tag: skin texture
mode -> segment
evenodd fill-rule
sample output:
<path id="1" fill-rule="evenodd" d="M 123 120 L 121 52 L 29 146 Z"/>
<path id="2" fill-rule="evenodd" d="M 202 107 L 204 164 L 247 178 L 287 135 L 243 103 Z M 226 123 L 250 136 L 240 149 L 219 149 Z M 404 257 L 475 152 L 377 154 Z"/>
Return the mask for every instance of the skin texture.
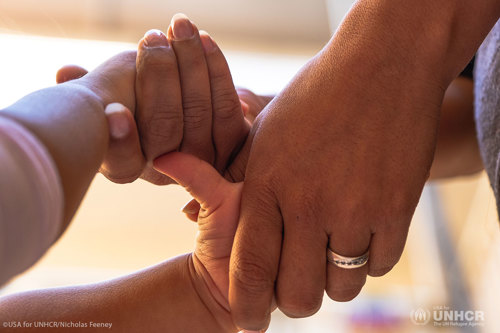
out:
<path id="1" fill-rule="evenodd" d="M 474 126 L 472 116 L 472 107 L 471 98 L 472 90 L 471 83 L 465 79 L 459 78 L 452 83 L 444 96 L 444 100 L 442 108 L 442 118 L 439 126 L 439 130 L 437 152 L 431 170 L 431 175 L 435 178 L 448 177 L 471 173 L 481 169 L 481 164 L 479 156 L 477 152 L 477 144 L 474 134 Z M 337 282 L 335 286 L 329 285 L 327 288 L 331 297 L 338 300 L 348 300 L 356 295 L 364 282 L 366 274 L 357 274 L 360 272 L 347 272 L 347 277 L 345 277 L 345 271 L 339 270 L 334 267 L 327 266 L 327 274 L 332 275 Z M 290 302 L 291 305 L 285 304 L 281 300 L 282 309 L 291 316 L 302 316 L 311 314 L 319 307 L 321 290 L 317 288 L 316 294 L 303 296 L 298 290 L 299 295 L 290 294 L 296 301 L 299 305 L 297 306 Z M 238 89 L 239 98 L 243 101 L 243 111 L 252 121 L 269 102 L 272 98 L 258 96 L 247 90 L 242 89 Z M 379 243 L 398 244 L 397 248 L 386 254 L 389 257 L 384 259 L 391 265 L 397 261 L 406 236 L 407 226 L 400 227 L 390 226 L 390 231 L 384 231 L 387 233 L 395 233 L 394 239 L 380 240 Z M 247 144 L 236 158 L 234 162 L 226 172 L 226 178 L 233 180 L 243 180 L 247 161 L 251 146 Z M 309 64 L 307 69 L 312 69 L 312 79 L 308 82 L 314 82 L 315 79 L 321 79 L 321 75 L 315 75 L 314 69 L 320 67 L 328 68 L 328 63 L 325 63 L 323 58 L 328 58 L 332 56 L 328 49 Z M 185 209 L 186 216 L 197 222 L 199 205 L 196 201 L 192 201 Z M 299 88 L 295 88 L 298 92 L 293 91 L 289 93 L 285 102 L 296 99 L 300 94 L 300 81 L 307 82 L 302 72 L 297 80 L 291 85 L 296 84 Z M 297 273 L 300 284 L 304 285 L 302 278 L 310 272 L 307 267 Z M 316 103 L 329 94 L 326 92 L 315 98 L 313 93 L 309 104 Z M 429 121 L 437 127 L 437 119 L 428 116 L 423 112 L 423 121 Z M 316 285 L 317 276 L 305 281 L 306 290 L 312 285 Z M 391 268 L 382 266 L 381 270 L 377 271 L 373 268 L 372 275 L 381 275 Z M 385 131 L 394 135 L 398 129 L 401 133 L 401 128 L 397 128 L 393 131 L 390 126 L 381 125 Z M 336 99 L 326 108 L 331 109 L 336 105 L 346 102 L 341 99 Z M 427 97 L 424 93 L 425 97 L 419 97 L 424 105 L 420 107 L 427 112 Z M 311 122 L 310 115 L 306 115 L 306 119 L 300 122 L 302 126 L 307 125 Z M 309 244 L 315 243 L 317 239 L 321 239 L 321 236 L 311 236 Z M 431 143 L 436 135 L 435 130 L 427 135 Z M 431 107 L 438 108 L 439 104 L 437 96 L 435 103 L 430 103 Z M 384 143 L 389 147 L 397 146 L 398 142 Z M 353 287 L 342 285 L 343 281 L 354 283 Z M 279 118 L 281 122 L 279 126 L 282 127 L 282 123 L 287 123 L 287 118 Z M 457 163 L 450 163 L 450 156 L 455 156 Z M 303 206 L 301 198 L 295 205 L 297 208 Z M 403 133 L 398 136 L 394 136 L 397 141 L 408 133 Z M 279 141 L 283 147 L 288 147 L 288 143 Z M 338 161 L 338 158 L 331 158 L 326 158 L 328 165 L 331 159 Z M 260 201 L 261 207 L 266 207 L 268 203 Z M 363 130 L 370 129 L 370 124 L 364 125 Z M 414 121 L 421 123 L 421 118 L 417 117 Z M 372 149 L 376 152 L 380 152 L 380 147 Z M 306 167 L 315 168 L 314 164 L 306 165 Z M 315 265 L 321 266 L 323 264 L 318 260 Z M 287 310 L 287 305 L 297 309 Z M 464 160 L 470 161 L 470 164 L 463 164 Z M 302 175 L 307 175 L 307 172 L 296 173 Z M 292 180 L 297 176 L 295 174 L 289 178 Z M 344 226 L 345 229 L 352 229 L 351 226 Z M 385 92 L 379 92 L 380 96 L 384 96 Z M 302 235 L 307 234 L 307 230 L 303 230 Z M 422 178 L 421 183 L 425 180 L 425 173 Z M 309 300 L 308 304 L 303 304 L 305 300 Z M 297 290 L 290 284 L 290 289 Z M 286 276 L 285 281 L 281 284 L 286 286 Z M 304 192 L 304 190 L 298 190 L 297 193 Z M 374 210 L 378 209 L 378 206 L 371 208 Z M 409 220 L 408 216 L 401 220 Z M 365 250 L 357 250 L 358 254 Z M 351 82 L 347 77 L 345 82 Z M 388 215 L 393 216 L 393 214 L 389 211 Z M 247 272 L 251 276 L 254 272 Z M 282 112 L 291 112 L 288 107 L 287 111 Z M 298 128 L 296 131 L 302 134 Z M 383 146 L 379 142 L 377 146 Z M 371 268 L 368 265 L 365 270 Z M 334 276 L 340 274 L 340 278 Z M 288 296 L 284 296 L 285 302 Z M 339 89 L 340 93 L 345 90 Z M 385 87 L 381 82 L 380 86 Z M 318 245 L 319 250 L 323 249 Z M 281 290 L 278 289 L 278 296 Z M 275 148 L 277 152 L 280 148 Z M 344 201 L 339 201 L 342 205 Z M 358 140 L 362 139 L 361 135 Z M 364 154 L 361 158 L 365 158 Z M 430 159 L 426 163 L 430 163 Z M 392 178 L 391 174 L 388 178 Z"/>
<path id="2" fill-rule="evenodd" d="M 153 183 L 162 184 L 172 182 L 168 178 L 152 169 L 152 159 L 170 150 L 186 150 L 196 154 L 206 154 L 203 158 L 224 168 L 227 161 L 243 143 L 249 131 L 250 123 L 245 119 L 225 58 L 209 35 L 204 32 L 201 36 L 193 25 L 194 36 L 184 41 L 169 41 L 163 33 L 156 31 L 149 32 L 140 43 L 137 52 L 129 51 L 115 56 L 90 73 L 76 66 L 68 66 L 58 72 L 57 81 L 71 80 L 63 84 L 33 93 L 2 111 L 1 115 L 16 120 L 34 133 L 48 149 L 58 169 L 63 187 L 65 203 L 64 221 L 61 234 L 70 222 L 99 166 L 102 173 L 116 182 L 130 182 L 143 173 Z M 205 153 L 207 145 L 195 149 L 201 140 L 197 137 L 197 128 L 188 124 L 198 113 L 207 113 L 217 121 L 215 125 L 197 122 L 215 135 L 210 134 L 210 157 Z M 201 107 L 193 109 L 188 118 L 183 115 L 183 100 L 188 100 Z M 211 93 L 206 99 L 198 102 L 196 92 L 202 88 Z M 186 48 L 179 57 L 186 57 L 181 64 L 177 64 L 176 49 Z M 179 21 L 192 25 L 183 15 L 173 18 L 174 25 Z M 204 80 L 186 79 L 205 71 Z M 202 59 L 204 68 L 195 67 Z M 184 140 L 188 135 L 194 142 Z M 113 104 L 116 100 L 122 104 Z"/>
<path id="3" fill-rule="evenodd" d="M 119 279 L 94 285 L 37 291 L 8 296 L 0 300 L 0 321 L 5 322 L 63 321 L 104 322 L 114 323 L 114 329 L 121 331 L 154 332 L 236 332 L 229 310 L 227 295 L 229 284 L 229 258 L 238 219 L 242 185 L 228 182 L 209 164 L 193 156 L 175 152 L 158 160 L 155 164 L 162 176 L 168 176 L 187 188 L 202 206 L 198 221 L 200 230 L 194 254 L 180 256 L 150 269 Z M 138 156 L 141 150 L 131 109 L 119 103 L 112 103 L 104 110 L 99 107 L 111 100 L 122 100 L 129 105 L 135 105 L 132 90 L 136 79 L 135 73 L 136 55 L 132 51 L 117 56 L 82 78 L 31 95 L 6 110 L 5 114 L 13 117 L 27 126 L 46 144 L 58 166 L 63 181 L 67 204 L 77 207 L 80 200 L 104 155 L 107 130 L 109 124 L 111 154 L 107 153 L 107 162 L 122 158 Z M 206 61 L 210 69 L 210 75 L 207 82 L 190 82 L 194 84 L 207 84 L 214 102 L 219 106 L 213 113 L 222 115 L 218 120 L 232 130 L 223 132 L 237 135 L 236 139 L 226 136 L 233 143 L 246 136 L 251 123 L 244 119 L 225 59 L 216 45 L 206 33 L 198 41 L 198 48 L 205 44 Z M 159 50 L 141 41 L 137 55 L 137 64 L 146 64 L 139 72 L 146 77 L 155 66 L 168 67 L 172 54 L 163 49 Z M 159 83 L 158 88 L 174 91 L 185 75 L 192 75 L 188 68 L 179 74 L 178 79 Z M 229 104 L 217 104 L 229 97 L 229 92 L 239 108 L 228 108 Z M 138 78 L 143 95 L 150 93 Z M 58 81 L 69 78 L 60 71 Z M 71 77 L 77 68 L 72 67 L 67 74 Z M 35 105 L 47 106 L 53 113 Z M 154 37 L 166 40 L 164 34 Z M 194 91 L 188 83 L 185 90 Z M 152 98 L 158 102 L 156 90 Z M 183 95 L 177 94 L 179 105 Z M 65 140 L 71 132 L 73 140 Z M 219 154 L 214 150 L 214 162 Z M 221 100 L 217 92 L 224 92 Z M 53 331 L 53 327 L 39 330 Z M 233 132 L 239 128 L 241 133 Z"/>
<path id="4" fill-rule="evenodd" d="M 135 73 L 134 62 L 136 52 L 125 52 L 111 59 L 84 78 L 62 85 L 45 89 L 31 94 L 25 97 L 11 106 L 1 111 L 1 115 L 15 120 L 34 133 L 47 148 L 57 166 L 63 187 L 65 202 L 64 221 L 62 232 L 71 220 L 99 166 L 108 146 L 108 130 L 104 106 L 115 100 L 131 107 L 135 102 L 132 92 Z M 110 87 L 106 80 L 111 80 L 118 83 Z"/>
<path id="5" fill-rule="evenodd" d="M 137 63 L 136 93 L 137 99 L 137 111 L 131 108 L 135 121 L 126 120 L 131 131 L 127 133 L 128 140 L 118 138 L 108 152 L 99 172 L 115 183 L 129 183 L 140 177 L 154 184 L 161 185 L 171 184 L 172 180 L 152 169 L 152 162 L 156 157 L 172 151 L 180 151 L 193 154 L 214 165 L 223 172 L 244 143 L 251 125 L 246 121 L 226 60 L 215 42 L 206 32 L 199 32 L 196 26 L 185 15 L 177 14 L 172 19 L 167 35 L 158 30 L 150 30 L 139 44 Z M 86 69 L 73 65 L 62 67 L 57 74 L 57 82 L 64 82 L 85 75 Z M 138 137 L 135 132 L 135 126 L 138 131 Z M 141 150 L 136 149 L 139 143 Z"/>
<path id="6" fill-rule="evenodd" d="M 437 133 L 440 106 L 444 89 L 475 49 L 498 15 L 498 10 L 489 12 L 494 6 L 487 2 L 475 9 L 488 18 L 479 24 L 463 18 L 464 4 L 458 6 L 423 3 L 415 18 L 402 17 L 407 29 L 425 18 L 431 23 L 421 34 L 408 39 L 396 34 L 383 43 L 376 42 L 385 29 L 392 31 L 399 29 L 397 22 L 392 26 L 379 21 L 388 15 L 398 14 L 397 6 L 390 2 L 360 1 L 331 43 L 305 67 L 283 92 L 258 117 L 250 138 L 235 162 L 249 157 L 241 216 L 231 260 L 229 301 L 234 312 L 236 323 L 241 327 L 259 329 L 267 326 L 274 289 L 282 312 L 297 317 L 310 315 L 318 309 L 324 287 L 331 298 L 342 301 L 352 299 L 360 290 L 368 273 L 375 276 L 383 275 L 397 262 L 403 247 L 410 219 L 431 165 Z M 356 256 L 371 248 L 370 264 L 356 271 L 344 271 L 326 263 L 325 250 L 327 246 L 344 255 Z M 445 16 L 445 22 L 463 19 L 464 25 L 478 27 L 472 32 L 456 31 L 434 34 L 442 28 L 442 13 L 450 9 L 453 15 Z M 205 161 L 214 155 L 210 148 L 203 148 Z M 394 59 L 394 53 L 406 61 L 403 65 Z M 439 59 L 451 59 L 445 67 Z M 406 12 L 413 2 L 409 1 L 403 8 Z M 286 135 L 274 129 L 286 128 Z M 457 56 L 456 49 L 468 50 Z M 440 8 L 438 19 L 432 12 Z M 464 36 L 456 43 L 455 35 Z M 371 61 L 363 61 L 368 53 Z M 201 100 L 208 101 L 206 93 Z M 418 54 L 406 53 L 406 49 Z M 200 131 L 206 139 L 206 131 Z"/>
<path id="7" fill-rule="evenodd" d="M 292 317 L 310 316 L 319 309 L 324 289 L 333 300 L 348 301 L 355 297 L 364 285 L 367 275 L 383 276 L 398 262 L 406 240 L 409 224 L 424 184 L 428 177 L 436 144 L 441 104 L 446 88 L 470 59 L 499 16 L 498 2 L 379 1 L 358 1 L 331 41 L 258 116 L 249 138 L 252 144 L 245 176 L 240 219 L 231 256 L 229 301 L 236 325 L 248 329 L 265 329 L 268 325 L 273 294 L 281 311 Z M 353 270 L 343 270 L 326 262 L 326 247 L 344 256 L 358 256 L 370 249 L 369 265 Z"/>
<path id="8" fill-rule="evenodd" d="M 180 153 L 172 153 L 155 160 L 155 168 L 160 172 L 164 173 L 186 188 L 202 206 L 198 222 L 199 231 L 194 253 L 180 256 L 155 266 L 122 278 L 92 285 L 34 291 L 8 296 L 0 300 L 0 322 L 70 321 L 79 322 L 111 322 L 114 330 L 132 332 L 237 332 L 228 310 L 229 266 L 229 259 L 238 220 L 242 187 L 243 183 L 229 183 L 209 164 L 193 156 Z M 64 332 L 65 329 L 41 328 L 36 331 Z M 5 332 L 16 332 L 19 328 L 6 328 Z M 84 332 L 90 328 L 72 329 Z"/>
<path id="9" fill-rule="evenodd" d="M 194 253 L 180 256 L 134 274 L 110 281 L 93 285 L 35 291 L 9 296 L 0 300 L 0 321 L 32 322 L 37 321 L 112 322 L 114 330 L 125 330 L 129 332 L 176 332 L 180 331 L 199 332 L 237 332 L 230 314 L 228 300 L 229 278 L 229 259 L 238 220 L 243 183 L 231 183 L 221 177 L 214 168 L 198 158 L 180 153 L 172 153 L 159 158 L 154 163 L 155 168 L 186 188 L 193 196 L 197 207 L 195 220 L 199 229 Z M 443 113 L 452 120 L 457 118 L 470 119 L 464 110 L 471 111 L 467 103 L 461 103 L 466 99 L 447 93 L 443 105 Z M 131 114 L 129 110 L 118 103 L 107 108 L 107 114 Z M 460 145 L 459 140 L 456 146 L 442 145 L 454 152 L 468 150 Z M 462 136 L 453 131 L 438 136 L 458 139 Z M 254 110 L 245 110 L 257 115 L 262 108 L 250 101 L 249 105 L 254 105 Z M 58 330 L 49 328 L 37 330 L 54 332 Z M 442 125 L 443 131 L 454 126 Z M 465 98 L 470 90 L 464 90 Z M 466 123 L 460 120 L 452 123 Z M 14 332 L 20 329 L 10 329 Z"/>

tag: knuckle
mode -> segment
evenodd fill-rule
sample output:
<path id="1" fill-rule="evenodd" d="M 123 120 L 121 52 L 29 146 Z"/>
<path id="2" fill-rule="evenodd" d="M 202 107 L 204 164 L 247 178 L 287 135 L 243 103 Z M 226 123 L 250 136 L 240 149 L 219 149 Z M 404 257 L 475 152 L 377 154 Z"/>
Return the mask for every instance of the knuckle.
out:
<path id="1" fill-rule="evenodd" d="M 110 169 L 109 167 L 101 167 L 100 172 L 103 175 L 109 180 L 114 183 L 119 184 L 126 184 L 134 182 L 134 181 L 140 177 L 142 170 L 131 170 L 127 172 L 123 172 L 119 170 Z"/>
<path id="2" fill-rule="evenodd" d="M 198 130 L 202 128 L 207 127 L 208 121 L 208 117 L 198 114 L 190 114 L 184 116 L 184 127 L 188 130 Z"/>
<path id="3" fill-rule="evenodd" d="M 317 192 L 313 190 L 293 190 L 293 186 L 290 191 L 287 192 L 281 202 L 288 202 L 293 209 L 292 214 L 283 213 L 285 221 L 285 223 L 289 223 L 294 226 L 308 229 L 312 226 L 319 226 L 319 221 L 324 220 L 317 210 L 313 209 L 313 207 L 317 207 L 322 201 L 318 200 Z"/>
<path id="4" fill-rule="evenodd" d="M 155 73 L 168 71 L 166 72 L 177 71 L 177 63 L 175 55 L 169 48 L 153 48 L 151 49 L 145 50 L 139 53 L 137 69 L 138 75 L 142 73 L 149 72 Z"/>
<path id="5" fill-rule="evenodd" d="M 184 120 L 184 126 L 188 129 L 193 129 L 193 130 L 205 127 L 208 125 L 211 125 L 212 109 L 212 105 L 209 97 L 201 95 L 192 95 L 194 96 L 184 97 L 183 103 L 184 115 L 183 122 Z"/>
<path id="6" fill-rule="evenodd" d="M 151 118 L 139 122 L 141 135 L 146 142 L 146 144 L 154 144 L 161 143 L 163 146 L 166 142 L 168 146 L 164 146 L 165 152 L 171 150 L 176 149 L 180 146 L 182 139 L 182 113 L 179 111 L 163 111 L 166 110 L 173 110 L 173 108 L 168 106 L 157 106 L 158 110 L 153 110 Z"/>
<path id="7" fill-rule="evenodd" d="M 262 294 L 274 289 L 274 279 L 270 277 L 273 275 L 265 266 L 261 264 L 261 260 L 240 259 L 234 261 L 234 266 L 233 277 L 239 288 L 245 291 L 247 295 L 251 296 L 260 297 Z"/>
<path id="8" fill-rule="evenodd" d="M 230 92 L 224 92 L 214 96 L 214 118 L 218 120 L 232 120 L 236 118 L 243 118 L 243 113 L 242 113 L 240 104 L 238 100 L 234 98 L 234 94 Z"/>
<path id="9" fill-rule="evenodd" d="M 410 223 L 416 207 L 418 203 L 419 197 L 400 191 L 396 191 L 388 198 L 386 208 L 381 212 L 386 216 L 391 216 L 390 222 L 386 221 L 386 225 L 391 226 L 391 223 L 395 227 L 405 224 L 409 225 Z"/>
<path id="10" fill-rule="evenodd" d="M 183 105 L 184 113 L 190 115 L 210 114 L 212 108 L 211 97 L 204 94 L 196 93 L 191 93 L 188 95 L 183 96 Z"/>

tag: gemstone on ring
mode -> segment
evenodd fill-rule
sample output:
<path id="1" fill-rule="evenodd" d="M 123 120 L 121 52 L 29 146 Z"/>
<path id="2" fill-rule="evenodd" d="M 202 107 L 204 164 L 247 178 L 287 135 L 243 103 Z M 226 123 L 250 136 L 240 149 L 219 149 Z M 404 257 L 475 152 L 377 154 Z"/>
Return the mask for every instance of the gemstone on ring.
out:
<path id="1" fill-rule="evenodd" d="M 327 248 L 327 258 L 328 262 L 332 263 L 337 266 L 341 268 L 348 269 L 353 269 L 358 268 L 364 266 L 368 262 L 369 256 L 369 251 L 358 257 L 348 257 L 340 255 Z"/>

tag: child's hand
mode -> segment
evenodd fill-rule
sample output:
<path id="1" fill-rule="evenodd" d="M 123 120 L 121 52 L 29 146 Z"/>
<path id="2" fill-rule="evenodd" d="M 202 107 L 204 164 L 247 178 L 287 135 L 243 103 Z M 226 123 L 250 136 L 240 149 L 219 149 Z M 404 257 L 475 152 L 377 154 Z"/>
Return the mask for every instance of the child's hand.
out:
<path id="1" fill-rule="evenodd" d="M 139 177 L 156 184 L 168 184 L 172 181 L 150 168 L 152 161 L 159 156 L 172 151 L 180 151 L 192 154 L 214 165 L 219 172 L 223 173 L 246 140 L 250 127 L 249 123 L 245 121 L 240 101 L 232 80 L 229 68 L 221 51 L 209 35 L 203 32 L 199 33 L 197 27 L 183 15 L 175 15 L 166 35 L 157 30 L 148 32 L 139 45 L 136 64 L 137 72 L 135 81 L 136 109 L 133 104 L 116 99 L 107 100 L 107 102 L 121 102 L 129 108 L 137 123 L 126 122 L 131 119 L 120 117 L 118 112 L 109 123 L 112 144 L 101 169 L 102 173 L 111 180 L 118 183 L 130 182 Z M 58 82 L 65 81 L 77 77 L 85 76 L 77 81 L 93 81 L 101 78 L 92 73 L 85 75 L 86 70 L 75 66 L 67 66 L 58 72 Z M 120 75 L 120 69 L 115 69 L 115 73 L 106 81 L 110 87 L 114 85 L 114 76 Z M 117 138 L 113 137 L 114 132 L 121 133 L 123 137 Z M 120 125 L 125 125 L 129 132 L 123 131 L 123 126 L 115 131 Z M 134 141 L 138 131 L 140 143 Z M 131 99 L 134 94 L 125 89 Z M 104 73 L 104 82 L 108 78 L 108 74 Z"/>
<path id="2" fill-rule="evenodd" d="M 67 81 L 72 80 L 66 84 L 76 84 L 85 86 L 95 93 L 99 98 L 104 106 L 116 102 L 124 105 L 132 111 L 135 111 L 136 100 L 134 91 L 136 71 L 135 66 L 137 51 L 125 51 L 114 56 L 106 61 L 88 74 L 84 75 L 86 71 L 80 67 L 72 66 L 60 70 L 57 75 L 57 80 L 59 84 L 64 79 Z M 71 75 L 76 76 L 78 79 L 71 80 Z"/>
<path id="3" fill-rule="evenodd" d="M 231 183 L 224 179 L 212 166 L 196 157 L 178 152 L 168 154 L 153 161 L 155 169 L 173 179 L 187 190 L 201 206 L 197 221 L 199 231 L 197 237 L 196 247 L 193 257 L 194 264 L 198 274 L 202 276 L 211 290 L 212 295 L 227 308 L 229 280 L 229 260 L 234 237 L 238 223 L 240 202 L 243 183 Z"/>

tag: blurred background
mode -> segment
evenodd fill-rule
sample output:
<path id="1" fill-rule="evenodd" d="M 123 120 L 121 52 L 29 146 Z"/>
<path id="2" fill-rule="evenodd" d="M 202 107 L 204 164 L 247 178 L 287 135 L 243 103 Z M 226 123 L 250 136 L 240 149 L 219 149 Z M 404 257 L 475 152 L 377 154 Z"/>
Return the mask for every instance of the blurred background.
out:
<path id="1" fill-rule="evenodd" d="M 118 52 L 133 48 L 144 32 L 152 28 L 166 29 L 173 14 L 182 12 L 211 34 L 225 52 L 236 84 L 264 94 L 278 93 L 303 64 L 327 42 L 351 4 L 352 0 L 276 0 L 272 1 L 188 0 L 43 0 L 0 0 L 0 108 L 5 107 L 27 93 L 54 84 L 56 70 L 64 64 L 75 63 L 91 69 Z M 336 303 L 325 297 L 323 306 L 319 313 L 308 319 L 290 319 L 276 311 L 269 332 L 500 332 L 500 321 L 497 316 L 500 303 L 500 233 L 494 200 L 485 173 L 474 176 L 432 183 L 426 187 L 412 224 L 406 249 L 398 266 L 384 278 L 369 278 L 365 289 L 357 299 L 348 303 Z M 156 187 L 140 180 L 128 185 L 114 185 L 98 174 L 69 230 L 36 266 L 1 289 L 0 295 L 31 289 L 96 282 L 126 274 L 192 250 L 197 226 L 180 214 L 180 208 L 191 198 L 177 186 Z M 485 320 L 458 327 L 454 321 L 425 322 L 426 317 L 415 317 L 415 313 L 425 313 L 443 310 L 483 311 Z"/>

